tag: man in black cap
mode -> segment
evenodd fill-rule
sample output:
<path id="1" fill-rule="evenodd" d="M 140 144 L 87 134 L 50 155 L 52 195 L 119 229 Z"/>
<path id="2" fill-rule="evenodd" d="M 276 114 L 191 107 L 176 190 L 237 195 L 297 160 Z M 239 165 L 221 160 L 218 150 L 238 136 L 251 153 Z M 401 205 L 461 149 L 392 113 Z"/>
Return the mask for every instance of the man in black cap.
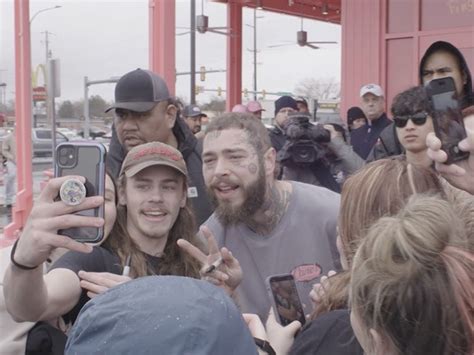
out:
<path id="1" fill-rule="evenodd" d="M 201 157 L 202 147 L 184 121 L 179 117 L 177 107 L 174 100 L 170 95 L 165 81 L 158 75 L 148 70 L 136 69 L 122 76 L 115 87 L 115 104 L 106 111 L 115 110 L 114 125 L 112 129 L 112 137 L 107 158 L 107 167 L 114 177 L 118 177 L 122 163 L 127 152 L 134 147 L 149 142 L 158 141 L 175 147 L 182 153 L 188 169 L 188 197 L 191 199 L 198 224 L 203 223 L 211 214 L 213 210 L 207 196 L 202 173 L 202 162 Z"/>
<path id="2" fill-rule="evenodd" d="M 191 130 L 195 135 L 201 131 L 202 116 L 203 117 L 207 117 L 207 115 L 201 111 L 201 109 L 196 105 L 189 105 L 184 108 L 183 113 L 183 117 L 186 123 Z"/>
<path id="3" fill-rule="evenodd" d="M 275 110 L 274 127 L 268 131 L 269 133 L 272 145 L 278 153 L 285 143 L 286 139 L 284 132 L 284 128 L 288 120 L 288 116 L 290 113 L 294 113 L 298 111 L 297 103 L 292 97 L 288 96 L 283 96 L 275 101 Z"/>
<path id="4" fill-rule="evenodd" d="M 296 101 L 298 109 L 299 112 L 304 113 L 310 114 L 309 110 L 309 106 L 307 101 L 305 98 L 301 97 L 297 97 L 295 101 Z"/>

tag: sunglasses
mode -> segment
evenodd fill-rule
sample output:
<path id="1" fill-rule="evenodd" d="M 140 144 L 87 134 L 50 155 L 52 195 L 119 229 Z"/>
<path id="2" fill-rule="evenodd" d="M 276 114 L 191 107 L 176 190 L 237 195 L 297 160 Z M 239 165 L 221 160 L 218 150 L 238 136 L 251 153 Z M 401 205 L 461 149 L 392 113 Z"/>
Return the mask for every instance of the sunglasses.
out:
<path id="1" fill-rule="evenodd" d="M 394 119 L 394 123 L 396 127 L 401 128 L 405 127 L 410 119 L 415 125 L 420 126 L 425 124 L 428 116 L 428 113 L 424 112 L 420 112 L 413 115 L 395 117 Z"/>

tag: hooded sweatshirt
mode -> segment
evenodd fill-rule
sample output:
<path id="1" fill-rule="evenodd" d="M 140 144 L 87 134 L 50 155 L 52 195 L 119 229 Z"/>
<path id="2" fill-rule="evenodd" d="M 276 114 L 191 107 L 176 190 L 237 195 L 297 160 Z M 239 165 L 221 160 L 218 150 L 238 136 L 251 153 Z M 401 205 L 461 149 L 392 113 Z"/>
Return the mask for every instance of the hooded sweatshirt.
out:
<path id="1" fill-rule="evenodd" d="M 459 67 L 462 73 L 466 74 L 466 82 L 463 86 L 463 95 L 459 99 L 461 110 L 469 106 L 474 104 L 474 97 L 472 83 L 472 79 L 470 71 L 466 61 L 460 50 L 451 44 L 451 43 L 443 41 L 437 41 L 432 44 L 426 51 L 421 60 L 419 67 L 419 81 L 421 85 L 423 82 L 423 68 L 428 58 L 434 53 L 440 51 L 444 51 L 449 53 L 456 57 L 458 62 Z"/>
<path id="2" fill-rule="evenodd" d="M 84 306 L 74 326 L 70 331 L 65 354 L 145 354 L 190 355 L 221 354 L 248 355 L 257 354 L 257 349 L 251 334 L 237 307 L 223 290 L 205 281 L 175 276 L 152 276 L 136 279 L 113 288 L 94 298 Z"/>
<path id="3" fill-rule="evenodd" d="M 421 60 L 419 67 L 419 81 L 421 85 L 423 81 L 423 68 L 427 60 L 434 52 L 443 51 L 450 53 L 458 59 L 458 64 L 461 70 L 466 76 L 466 82 L 463 87 L 463 96 L 459 98 L 460 107 L 463 109 L 474 104 L 474 97 L 472 85 L 472 78 L 465 59 L 461 52 L 453 45 L 447 42 L 441 41 L 436 41 L 426 51 Z M 367 157 L 366 161 L 369 162 L 390 156 L 402 154 L 404 150 L 397 137 L 395 128 L 392 122 L 392 124 L 384 129 L 380 136 L 379 140 Z"/>
<path id="4" fill-rule="evenodd" d="M 206 221 L 212 213 L 213 209 L 207 194 L 202 171 L 202 141 L 198 141 L 181 117 L 177 117 L 175 124 L 173 128 L 173 133 L 177 139 L 178 145 L 177 149 L 181 152 L 186 163 L 188 171 L 188 196 L 191 200 L 198 225 L 200 225 Z M 114 178 L 118 178 L 122 163 L 126 154 L 122 146 L 119 142 L 117 136 L 115 126 L 112 126 L 112 136 L 106 162 L 108 171 L 112 174 Z"/>

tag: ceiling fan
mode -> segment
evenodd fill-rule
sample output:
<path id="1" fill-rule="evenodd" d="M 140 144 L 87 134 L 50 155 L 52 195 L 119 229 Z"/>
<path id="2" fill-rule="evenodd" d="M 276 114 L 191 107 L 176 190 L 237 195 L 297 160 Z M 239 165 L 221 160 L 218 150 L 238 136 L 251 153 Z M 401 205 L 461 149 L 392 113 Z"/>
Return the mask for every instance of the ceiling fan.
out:
<path id="1" fill-rule="evenodd" d="M 301 27 L 300 31 L 297 31 L 297 44 L 302 47 L 306 46 L 314 49 L 318 49 L 321 48 L 315 44 L 337 44 L 337 42 L 335 41 L 308 41 L 307 38 L 308 37 L 307 33 L 308 32 L 303 29 L 303 18 L 301 18 Z M 272 48 L 284 46 L 292 45 L 295 43 L 291 43 L 279 44 L 267 46 L 270 48 Z"/>

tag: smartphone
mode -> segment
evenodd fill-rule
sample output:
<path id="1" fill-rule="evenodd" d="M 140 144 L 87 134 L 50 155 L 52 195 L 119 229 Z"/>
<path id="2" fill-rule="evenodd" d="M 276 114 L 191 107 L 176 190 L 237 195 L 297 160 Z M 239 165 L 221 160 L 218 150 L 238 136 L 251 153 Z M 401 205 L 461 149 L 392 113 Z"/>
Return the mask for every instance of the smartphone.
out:
<path id="1" fill-rule="evenodd" d="M 78 142 L 65 142 L 60 144 L 56 148 L 56 159 L 54 166 L 55 177 L 60 177 L 72 175 L 82 176 L 86 178 L 86 197 L 98 195 L 104 196 L 105 188 L 105 168 L 106 148 L 100 143 Z M 81 242 L 97 243 L 103 239 L 103 227 L 76 227 L 57 231 L 59 234 L 64 235 Z M 96 208 L 79 211 L 75 213 L 83 216 L 104 217 L 104 204 Z"/>
<path id="2" fill-rule="evenodd" d="M 300 300 L 293 275 L 289 274 L 284 274 L 278 275 L 269 276 L 265 281 L 276 319 L 281 325 L 285 326 L 296 320 L 300 321 L 303 326 L 305 323 L 305 316 L 301 301 Z"/>
<path id="3" fill-rule="evenodd" d="M 426 90 L 431 102 L 433 110 L 433 125 L 436 136 L 441 140 L 442 148 L 446 153 L 448 157 L 446 164 L 451 164 L 457 161 L 469 158 L 469 152 L 463 152 L 458 148 L 458 144 L 462 139 L 466 138 L 466 133 L 463 122 L 463 118 L 461 114 L 457 98 L 455 84 L 453 78 L 449 77 L 435 79 L 429 82 L 426 87 Z"/>

